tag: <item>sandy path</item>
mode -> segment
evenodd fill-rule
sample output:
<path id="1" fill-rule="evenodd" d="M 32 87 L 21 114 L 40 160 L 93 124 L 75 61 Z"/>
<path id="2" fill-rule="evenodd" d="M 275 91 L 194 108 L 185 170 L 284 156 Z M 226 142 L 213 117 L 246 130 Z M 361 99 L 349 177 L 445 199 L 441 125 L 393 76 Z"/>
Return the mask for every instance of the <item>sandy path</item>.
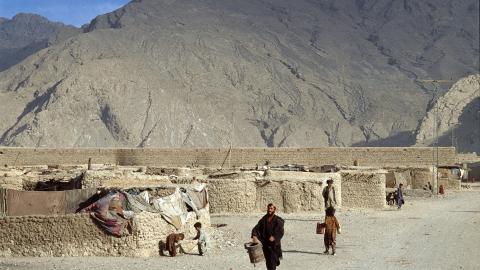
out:
<path id="1" fill-rule="evenodd" d="M 337 215 L 342 226 L 343 233 L 337 238 L 338 256 L 322 255 L 323 247 L 322 238 L 314 234 L 315 223 L 321 215 L 282 215 L 286 220 L 286 233 L 283 240 L 284 258 L 279 269 L 299 270 L 312 269 L 480 269 L 480 190 L 474 190 L 449 194 L 445 198 L 413 199 L 407 198 L 407 203 L 402 210 L 388 209 L 381 211 L 357 210 L 342 210 Z M 0 258 L 0 269 L 111 269 L 112 266 L 118 269 L 140 270 L 155 269 L 266 269 L 262 263 L 255 268 L 249 262 L 242 243 L 248 241 L 250 230 L 261 214 L 253 216 L 217 216 L 212 218 L 212 223 L 225 223 L 229 225 L 222 228 L 223 234 L 231 237 L 231 244 L 222 242 L 223 250 L 218 249 L 208 256 L 183 255 L 175 258 L 8 258 Z"/>

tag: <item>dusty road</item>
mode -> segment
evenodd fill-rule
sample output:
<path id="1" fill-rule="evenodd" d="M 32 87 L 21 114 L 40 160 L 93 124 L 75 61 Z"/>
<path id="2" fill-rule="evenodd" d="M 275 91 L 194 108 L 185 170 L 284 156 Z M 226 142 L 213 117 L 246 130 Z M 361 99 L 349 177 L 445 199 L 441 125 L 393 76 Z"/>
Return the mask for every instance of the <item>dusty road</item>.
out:
<path id="1" fill-rule="evenodd" d="M 411 199 L 407 198 L 406 206 L 400 211 L 393 209 L 386 209 L 382 211 L 356 210 L 341 210 L 337 216 L 343 228 L 337 240 L 338 256 L 322 255 L 322 238 L 314 234 L 314 226 L 321 215 L 282 215 L 286 220 L 286 233 L 283 240 L 284 258 L 279 269 L 299 270 L 312 269 L 470 269 L 480 269 L 480 190 L 474 190 L 448 194 L 445 198 Z M 261 215 L 253 216 L 218 216 L 212 218 L 212 223 L 224 223 L 229 225 L 220 229 L 224 235 L 230 236 L 229 242 L 221 242 L 223 248 L 214 250 L 209 256 L 201 257 L 193 255 L 184 255 L 174 258 L 32 258 L 0 258 L 0 269 L 114 269 L 142 270 L 153 269 L 266 269 L 262 263 L 254 268 L 249 262 L 242 243 L 248 241 L 249 231 Z"/>

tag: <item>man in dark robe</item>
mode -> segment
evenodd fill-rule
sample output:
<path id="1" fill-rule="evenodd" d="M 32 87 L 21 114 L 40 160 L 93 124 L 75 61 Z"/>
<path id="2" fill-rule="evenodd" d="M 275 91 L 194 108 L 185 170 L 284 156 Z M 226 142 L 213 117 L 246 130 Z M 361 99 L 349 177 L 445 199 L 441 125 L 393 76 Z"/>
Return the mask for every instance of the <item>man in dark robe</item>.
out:
<path id="1" fill-rule="evenodd" d="M 267 207 L 267 214 L 260 219 L 257 225 L 253 228 L 252 232 L 252 236 L 253 242 L 261 242 L 265 259 L 266 261 L 266 266 L 268 270 L 275 270 L 280 264 L 280 260 L 282 257 L 281 243 L 281 239 L 284 234 L 284 221 L 280 216 L 275 215 L 276 207 L 271 202 Z"/>
<path id="2" fill-rule="evenodd" d="M 398 188 L 397 191 L 397 201 L 398 209 L 400 210 L 403 204 L 404 204 L 403 191 L 403 185 L 404 184 L 400 183 Z"/>

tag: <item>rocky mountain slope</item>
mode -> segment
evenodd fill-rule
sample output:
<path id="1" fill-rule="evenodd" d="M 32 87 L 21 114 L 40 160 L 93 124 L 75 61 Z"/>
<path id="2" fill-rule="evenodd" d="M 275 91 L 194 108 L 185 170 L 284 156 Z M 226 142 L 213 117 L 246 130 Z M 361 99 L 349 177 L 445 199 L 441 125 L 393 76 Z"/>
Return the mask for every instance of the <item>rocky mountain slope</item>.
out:
<path id="1" fill-rule="evenodd" d="M 67 26 L 61 23 L 54 23 L 49 21 L 45 18 L 38 15 L 21 13 L 16 15 L 11 20 L 0 17 L 0 72 L 20 62 L 24 59 L 32 54 L 53 44 L 55 44 L 81 32 L 81 30 L 71 26 Z"/>
<path id="2" fill-rule="evenodd" d="M 480 153 L 480 75 L 472 75 L 457 81 L 446 94 L 440 97 L 422 120 L 416 135 L 416 139 L 417 145 L 424 146 L 435 145 L 436 134 L 438 137 L 438 143 L 442 146 L 449 146 L 453 145 L 462 150 Z"/>
<path id="3" fill-rule="evenodd" d="M 383 1 L 365 0 L 349 1 L 217 0 L 137 0 L 114 12 L 98 17 L 83 29 L 84 33 L 42 50 L 0 74 L 0 144 L 13 146 L 68 147 L 93 146 L 166 147 L 195 146 L 342 146 L 367 144 L 388 139 L 389 145 L 397 145 L 401 142 L 414 143 L 413 133 L 432 102 L 432 89 L 417 80 L 425 78 L 456 78 L 479 72 L 478 0 Z"/>

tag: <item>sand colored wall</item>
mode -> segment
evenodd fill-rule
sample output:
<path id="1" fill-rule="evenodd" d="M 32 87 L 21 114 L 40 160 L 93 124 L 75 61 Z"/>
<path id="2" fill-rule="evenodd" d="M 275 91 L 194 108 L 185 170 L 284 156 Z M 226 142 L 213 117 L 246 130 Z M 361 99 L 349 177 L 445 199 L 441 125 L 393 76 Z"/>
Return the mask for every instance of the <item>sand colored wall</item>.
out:
<path id="1" fill-rule="evenodd" d="M 235 148 L 230 151 L 226 149 L 142 149 L 138 148 L 132 149 L 94 148 L 60 149 L 36 148 L 0 148 L 0 166 L 51 164 L 86 164 L 90 157 L 93 163 L 109 163 L 123 165 L 163 166 L 171 167 L 196 166 L 219 167 L 224 163 L 235 167 L 262 165 L 268 160 L 272 165 L 297 164 L 315 166 L 327 164 L 352 165 L 356 160 L 360 166 L 374 166 L 425 165 L 434 164 L 431 148 L 425 147 L 390 148 L 386 147 L 367 148 L 359 147 L 290 148 Z M 439 164 L 455 164 L 456 156 L 454 148 L 439 148 Z"/>
<path id="2" fill-rule="evenodd" d="M 241 213 L 260 212 L 265 211 L 267 203 L 274 203 L 277 207 L 278 211 L 289 213 L 297 212 L 320 211 L 324 211 L 324 204 L 322 194 L 324 183 L 328 178 L 333 178 L 337 191 L 337 199 L 340 208 L 341 204 L 341 179 L 339 173 L 318 173 L 296 172 L 288 172 L 268 171 L 266 176 L 262 177 L 243 179 L 209 179 L 209 187 L 210 209 L 212 213 Z"/>
<path id="3" fill-rule="evenodd" d="M 385 173 L 377 173 L 369 171 L 365 172 L 353 171 L 349 172 L 341 172 L 342 182 L 341 180 L 342 196 L 342 203 L 344 207 L 361 208 L 382 208 L 386 206 L 385 191 Z"/>
<path id="4" fill-rule="evenodd" d="M 23 180 L 21 177 L 9 176 L 0 176 L 0 189 L 8 189 L 19 190 L 23 190 Z"/>
<path id="5" fill-rule="evenodd" d="M 141 213 L 135 217 L 136 229 L 132 235 L 119 238 L 108 235 L 94 224 L 88 214 L 74 214 L 59 216 L 32 216 L 6 217 L 0 218 L 0 257 L 4 256 L 133 256 L 137 257 L 158 256 L 159 252 L 158 240 L 164 240 L 168 234 L 176 231 L 174 227 L 163 220 L 158 214 L 148 213 Z M 197 221 L 193 214 L 181 231 L 185 233 L 188 239 L 195 235 L 193 224 Z M 200 220 L 206 226 L 210 226 L 210 219 L 208 211 L 202 210 L 202 216 Z"/>
<path id="6" fill-rule="evenodd" d="M 433 167 L 425 167 L 423 168 L 412 168 L 411 170 L 412 182 L 411 188 L 414 189 L 423 189 L 430 182 L 432 186 L 435 184 L 431 177 L 433 176 L 435 171 Z"/>
<path id="7" fill-rule="evenodd" d="M 254 177 L 249 179 L 215 179 L 209 180 L 208 188 L 209 202 L 211 213 L 247 213 L 255 211 L 256 193 L 256 185 Z"/>
<path id="8" fill-rule="evenodd" d="M 151 175 L 147 175 L 142 172 L 134 172 L 126 170 L 100 170 L 102 171 L 87 170 L 84 174 L 82 181 L 82 187 L 85 188 L 113 187 L 125 188 L 143 186 L 156 186 L 168 184 L 171 184 L 171 182 L 167 176 Z"/>
<path id="9" fill-rule="evenodd" d="M 459 180 L 449 179 L 443 178 L 439 178 L 438 181 L 438 186 L 443 185 L 445 189 L 447 192 L 453 190 L 460 190 L 461 188 L 461 181 Z"/>

